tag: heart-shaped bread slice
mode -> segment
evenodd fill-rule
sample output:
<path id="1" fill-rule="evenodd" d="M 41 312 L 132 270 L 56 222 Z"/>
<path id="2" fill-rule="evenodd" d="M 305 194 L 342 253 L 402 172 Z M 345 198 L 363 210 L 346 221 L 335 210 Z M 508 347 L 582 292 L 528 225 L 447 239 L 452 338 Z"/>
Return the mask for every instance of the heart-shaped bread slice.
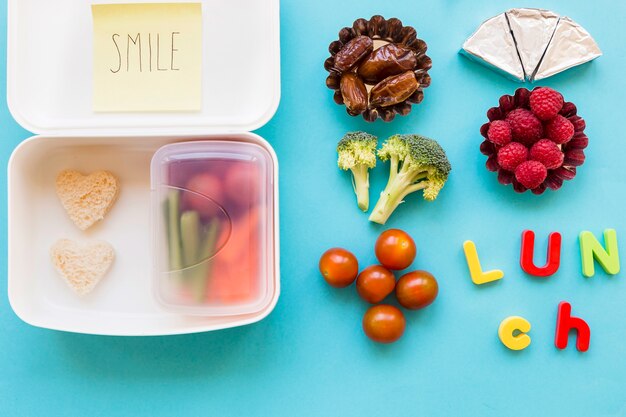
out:
<path id="1" fill-rule="evenodd" d="M 60 239 L 52 247 L 50 251 L 51 260 L 55 268 L 73 290 L 81 295 L 91 292 L 109 269 L 114 259 L 115 255 L 113 247 L 107 242 L 99 241 L 83 245 L 68 239 Z"/>
<path id="2" fill-rule="evenodd" d="M 116 177 L 109 172 L 105 171 L 98 171 L 85 176 L 79 172 L 74 170 L 65 170 L 58 174 L 56 181 L 56 190 L 63 206 L 71 219 L 81 230 L 85 230 L 92 226 L 96 222 L 101 221 L 116 201 L 119 190 L 119 183 Z"/>

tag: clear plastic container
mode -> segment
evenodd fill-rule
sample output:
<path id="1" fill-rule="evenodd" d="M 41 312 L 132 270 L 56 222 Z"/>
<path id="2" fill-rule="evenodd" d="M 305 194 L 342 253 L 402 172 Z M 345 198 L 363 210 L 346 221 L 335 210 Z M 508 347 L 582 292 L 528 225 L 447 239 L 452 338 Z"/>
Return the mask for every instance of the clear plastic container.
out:
<path id="1" fill-rule="evenodd" d="M 256 313 L 266 308 L 273 301 L 275 288 L 274 271 L 275 260 L 274 247 L 274 162 L 270 153 L 259 145 L 247 142 L 212 140 L 176 143 L 164 146 L 155 153 L 151 165 L 151 186 L 153 194 L 153 228 L 154 288 L 156 297 L 165 307 L 188 314 L 225 316 Z"/>

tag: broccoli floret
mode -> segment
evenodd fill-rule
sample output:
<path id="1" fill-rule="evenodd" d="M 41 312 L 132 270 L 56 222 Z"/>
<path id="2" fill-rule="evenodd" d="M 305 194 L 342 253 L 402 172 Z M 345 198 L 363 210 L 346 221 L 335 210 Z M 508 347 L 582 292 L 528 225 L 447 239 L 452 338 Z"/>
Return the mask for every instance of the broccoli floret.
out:
<path id="1" fill-rule="evenodd" d="M 376 150 L 378 142 L 377 137 L 364 132 L 349 132 L 340 140 L 337 146 L 339 168 L 343 170 L 350 170 L 352 173 L 353 187 L 357 197 L 358 207 L 365 212 L 369 206 L 369 169 L 375 167 L 376 163 Z"/>
<path id="2" fill-rule="evenodd" d="M 371 214 L 369 220 L 384 225 L 392 213 L 404 200 L 406 196 L 419 190 L 423 190 L 423 198 L 428 201 L 435 200 L 447 180 L 451 166 L 444 151 L 438 143 L 434 140 L 417 135 L 394 135 L 385 142 L 378 153 L 381 160 L 390 162 L 390 173 L 388 182 Z"/>

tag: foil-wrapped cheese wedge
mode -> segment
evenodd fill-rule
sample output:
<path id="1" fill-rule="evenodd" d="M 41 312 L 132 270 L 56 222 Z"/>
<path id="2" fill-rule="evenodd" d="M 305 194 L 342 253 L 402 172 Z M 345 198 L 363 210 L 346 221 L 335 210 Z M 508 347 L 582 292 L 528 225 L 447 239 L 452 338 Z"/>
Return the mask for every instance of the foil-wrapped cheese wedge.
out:
<path id="1" fill-rule="evenodd" d="M 484 22 L 477 30 L 477 31 L 466 40 L 461 51 L 468 57 L 484 64 L 508 77 L 522 82 L 525 78 L 523 69 L 516 51 L 515 42 L 506 17 L 505 12 Z"/>
<path id="2" fill-rule="evenodd" d="M 559 16 L 551 11 L 538 9 L 520 8 L 518 9 L 512 9 L 505 13 L 508 20 L 511 31 L 514 35 L 517 42 L 517 51 L 527 79 L 532 77 L 543 55 L 551 40 L 557 26 L 559 20 Z"/>
<path id="3" fill-rule="evenodd" d="M 588 62 L 602 55 L 601 51 L 589 33 L 577 23 L 566 17 L 561 17 L 551 41 L 546 50 L 543 58 L 532 77 L 531 81 L 544 79 L 575 66 Z"/>
<path id="4" fill-rule="evenodd" d="M 520 82 L 540 80 L 570 68 L 590 61 L 602 55 L 599 47 L 587 31 L 568 17 L 562 17 L 549 10 L 525 8 L 515 8 L 489 19 L 480 26 L 475 33 L 466 40 L 461 51 L 465 55 L 486 65 Z"/>

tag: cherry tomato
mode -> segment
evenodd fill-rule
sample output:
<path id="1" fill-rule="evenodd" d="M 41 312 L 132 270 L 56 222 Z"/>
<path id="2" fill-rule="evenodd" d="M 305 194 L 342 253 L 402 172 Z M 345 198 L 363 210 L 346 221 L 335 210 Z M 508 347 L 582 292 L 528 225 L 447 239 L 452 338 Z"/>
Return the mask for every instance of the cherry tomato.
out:
<path id="1" fill-rule="evenodd" d="M 353 283 L 357 276 L 358 272 L 358 262 L 353 253 L 341 248 L 331 248 L 324 253 L 320 259 L 319 264 L 319 268 L 322 275 L 328 284 L 336 288 L 346 287 Z"/>
<path id="2" fill-rule="evenodd" d="M 394 290 L 395 286 L 395 278 L 392 272 L 380 265 L 373 265 L 364 269 L 358 276 L 356 282 L 356 288 L 359 295 L 366 301 L 373 304 L 380 302 Z"/>
<path id="3" fill-rule="evenodd" d="M 198 211 L 203 218 L 209 218 L 218 215 L 222 209 L 217 205 L 223 201 L 223 193 L 222 184 L 219 178 L 211 174 L 204 173 L 193 176 L 186 184 L 186 188 L 192 192 L 185 192 L 183 195 L 183 202 L 188 209 Z"/>
<path id="4" fill-rule="evenodd" d="M 375 247 L 375 253 L 377 258 L 382 265 L 392 270 L 401 270 L 409 267 L 415 258 L 416 254 L 416 246 L 412 238 L 404 231 L 396 229 L 391 229 L 383 232 L 377 239 Z"/>
<path id="5" fill-rule="evenodd" d="M 406 325 L 406 321 L 401 310 L 394 306 L 381 304 L 369 308 L 365 314 L 362 323 L 365 334 L 371 339 L 380 343 L 391 343 L 396 341 L 403 335 Z"/>
<path id="6" fill-rule="evenodd" d="M 396 296 L 400 304 L 407 309 L 415 310 L 423 308 L 431 304 L 437 296 L 438 292 L 438 284 L 434 276 L 428 272 L 419 270 L 404 274 L 398 281 L 396 287 Z"/>
<path id="7" fill-rule="evenodd" d="M 238 162 L 234 164 L 228 169 L 224 183 L 225 193 L 234 204 L 240 206 L 245 207 L 256 204 L 258 198 L 260 183 L 260 173 L 256 166 L 251 163 Z"/>

